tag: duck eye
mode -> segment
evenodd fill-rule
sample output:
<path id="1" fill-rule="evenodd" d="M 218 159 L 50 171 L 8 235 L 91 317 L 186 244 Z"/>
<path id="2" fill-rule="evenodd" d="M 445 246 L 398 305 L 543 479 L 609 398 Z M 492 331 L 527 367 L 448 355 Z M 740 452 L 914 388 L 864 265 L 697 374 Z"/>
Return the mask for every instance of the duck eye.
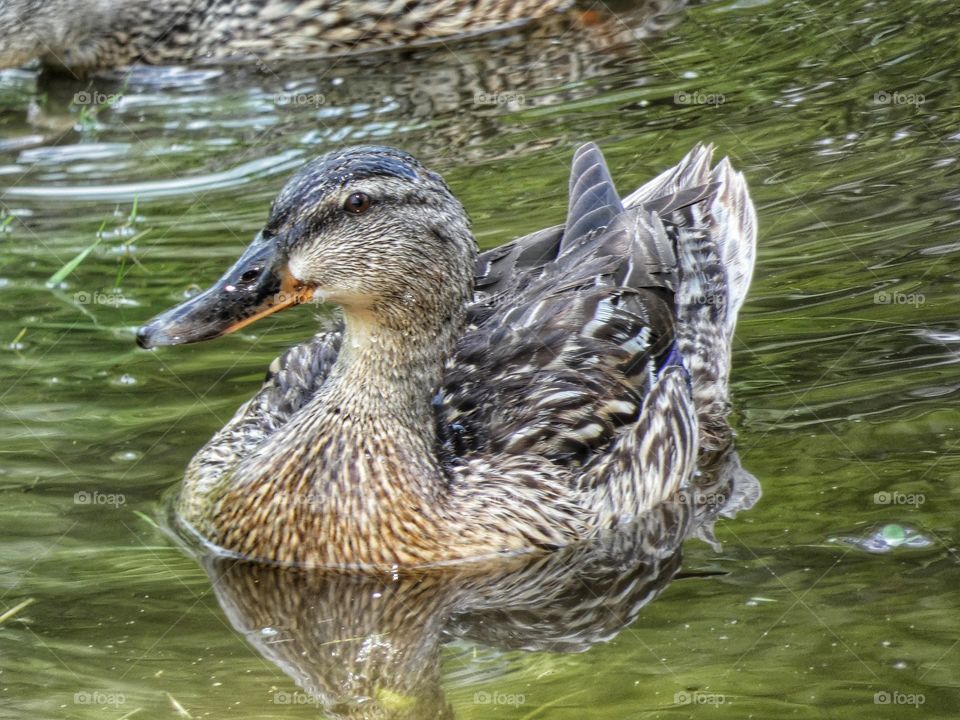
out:
<path id="1" fill-rule="evenodd" d="M 353 214 L 361 214 L 367 211 L 371 204 L 371 199 L 368 194 L 361 192 L 357 192 L 349 195 L 344 204 L 344 210 Z"/>

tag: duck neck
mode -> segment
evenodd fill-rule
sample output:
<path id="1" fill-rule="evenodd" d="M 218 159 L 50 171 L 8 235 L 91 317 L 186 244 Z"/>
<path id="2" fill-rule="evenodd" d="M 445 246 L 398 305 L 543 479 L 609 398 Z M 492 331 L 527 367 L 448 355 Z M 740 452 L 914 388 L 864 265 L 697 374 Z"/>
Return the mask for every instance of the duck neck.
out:
<path id="1" fill-rule="evenodd" d="M 443 315 L 420 311 L 416 303 L 410 302 L 409 307 L 381 309 L 345 310 L 345 332 L 339 356 L 325 385 L 325 390 L 318 399 L 325 413 L 351 419 L 380 430 L 401 429 L 418 434 L 426 441 L 433 442 L 435 435 L 432 400 L 441 382 L 445 364 L 463 330 L 465 311 L 464 302 L 459 302 Z"/>

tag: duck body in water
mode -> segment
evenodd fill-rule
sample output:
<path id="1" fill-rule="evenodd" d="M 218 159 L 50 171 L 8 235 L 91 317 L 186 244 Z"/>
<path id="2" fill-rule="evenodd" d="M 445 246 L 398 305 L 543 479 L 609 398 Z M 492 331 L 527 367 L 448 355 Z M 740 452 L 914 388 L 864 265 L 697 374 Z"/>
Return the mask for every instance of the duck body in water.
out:
<path id="1" fill-rule="evenodd" d="M 310 298 L 341 306 L 342 324 L 292 349 L 273 363 L 264 386 L 196 456 L 188 468 L 176 509 L 187 527 L 212 545 L 243 558 L 293 565 L 384 567 L 425 565 L 557 548 L 614 528 L 691 489 L 699 461 L 728 447 L 733 435 L 727 423 L 731 339 L 753 268 L 756 217 L 744 180 L 725 160 L 710 169 L 711 148 L 698 146 L 678 164 L 621 201 L 598 147 L 589 143 L 574 154 L 567 222 L 478 255 L 466 214 L 443 180 L 408 154 L 390 148 L 362 147 L 333 152 L 309 163 L 288 182 L 275 201 L 265 226 L 242 257 L 212 288 L 141 327 L 137 342 L 148 348 L 210 339 Z"/>
<path id="2" fill-rule="evenodd" d="M 171 0 L 4 0 L 0 5 L 0 68 L 17 67 L 37 58 L 50 67 L 81 73 L 140 62 L 150 64 L 180 64 L 239 56 L 249 56 L 268 61 L 407 45 L 520 24 L 571 8 L 572 0 L 431 0 L 427 2 L 394 2 L 386 0 Z"/>

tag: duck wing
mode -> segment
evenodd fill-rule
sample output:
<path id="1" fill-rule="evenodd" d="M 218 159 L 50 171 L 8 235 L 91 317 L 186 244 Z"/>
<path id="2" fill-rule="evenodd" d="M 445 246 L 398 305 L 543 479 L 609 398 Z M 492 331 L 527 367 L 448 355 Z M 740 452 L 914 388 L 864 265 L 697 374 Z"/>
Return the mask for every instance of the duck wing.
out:
<path id="1" fill-rule="evenodd" d="M 335 329 L 317 334 L 307 342 L 294 346 L 275 359 L 270 365 L 262 387 L 256 398 L 263 409 L 264 417 L 270 416 L 272 429 L 279 427 L 312 398 L 324 383 L 338 356 L 342 340 L 342 320 Z"/>
<path id="2" fill-rule="evenodd" d="M 687 207 L 709 198 L 715 189 L 709 183 L 670 189 L 631 208 L 624 208 L 599 149 L 592 143 L 577 150 L 571 173 L 569 210 L 565 225 L 538 232 L 482 255 L 478 260 L 476 301 L 470 309 L 468 329 L 449 364 L 444 383 L 436 399 L 441 438 L 448 458 L 484 454 L 536 454 L 563 465 L 582 465 L 615 437 L 620 427 L 637 422 L 644 401 L 677 340 L 676 295 L 680 280 L 675 249 Z"/>

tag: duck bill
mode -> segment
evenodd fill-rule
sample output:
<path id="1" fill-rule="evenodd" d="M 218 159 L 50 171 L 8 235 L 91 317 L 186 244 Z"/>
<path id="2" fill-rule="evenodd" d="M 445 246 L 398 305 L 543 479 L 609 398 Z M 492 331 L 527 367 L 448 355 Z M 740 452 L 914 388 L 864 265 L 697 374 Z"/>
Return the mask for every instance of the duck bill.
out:
<path id="1" fill-rule="evenodd" d="M 241 257 L 213 286 L 187 301 L 155 317 L 137 331 L 137 341 L 140 347 L 148 349 L 160 346 L 193 343 L 215 338 L 238 330 L 261 318 L 297 304 L 308 301 L 313 295 L 313 289 L 305 286 L 292 276 L 285 257 L 275 240 L 258 236 Z"/>

